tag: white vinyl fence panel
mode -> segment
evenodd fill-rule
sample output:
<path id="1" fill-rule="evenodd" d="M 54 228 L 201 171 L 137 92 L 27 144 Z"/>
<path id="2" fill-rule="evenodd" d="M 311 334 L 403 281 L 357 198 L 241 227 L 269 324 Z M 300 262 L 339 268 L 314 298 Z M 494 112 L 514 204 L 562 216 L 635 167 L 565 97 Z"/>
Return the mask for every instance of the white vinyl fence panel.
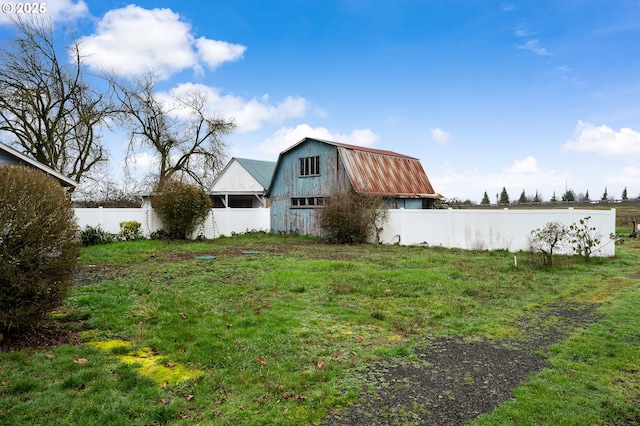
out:
<path id="1" fill-rule="evenodd" d="M 529 249 L 532 230 L 542 228 L 549 222 L 559 222 L 568 226 L 590 216 L 588 224 L 596 229 L 601 238 L 601 245 L 594 251 L 594 255 L 615 256 L 615 243 L 608 237 L 615 232 L 615 209 L 608 210 L 578 209 L 552 209 L 510 210 L 506 208 L 502 210 L 476 209 L 418 210 L 402 209 L 389 211 L 389 219 L 380 235 L 381 242 L 408 245 L 426 244 L 430 246 L 439 246 L 472 250 L 490 250 L 503 249 L 513 252 Z"/>
<path id="2" fill-rule="evenodd" d="M 568 226 L 590 216 L 589 225 L 596 228 L 602 242 L 593 254 L 599 256 L 615 256 L 615 244 L 608 236 L 615 233 L 616 209 L 606 210 L 578 209 L 525 209 L 510 210 L 506 208 L 502 210 L 476 209 L 419 210 L 403 209 L 389 210 L 389 218 L 380 235 L 381 242 L 389 244 L 416 245 L 423 244 L 472 250 L 491 250 L 502 249 L 514 252 L 529 249 L 532 230 L 542 228 L 549 222 L 559 222 Z M 214 238 L 252 231 L 270 231 L 270 208 L 224 208 L 213 209 L 203 225 L 196 230 L 193 236 L 202 235 L 207 238 Z M 162 227 L 161 221 L 150 206 L 139 208 L 76 208 L 75 213 L 81 228 L 100 225 L 105 231 L 116 234 L 120 232 L 119 223 L 125 221 L 139 221 L 142 225 L 142 232 L 146 236 Z"/>
<path id="3" fill-rule="evenodd" d="M 243 233 L 249 231 L 270 231 L 269 209 L 259 208 L 225 208 L 223 209 L 212 209 L 205 221 L 195 232 L 195 237 L 201 234 L 206 238 L 216 238 L 222 236 L 229 236 L 235 233 Z M 95 227 L 99 226 L 105 231 L 117 235 L 120 231 L 120 222 L 135 221 L 142 223 L 142 234 L 148 237 L 152 233 L 162 228 L 162 222 L 154 210 L 150 206 L 139 208 L 78 208 L 74 209 L 78 224 L 81 229 L 87 226 Z"/>

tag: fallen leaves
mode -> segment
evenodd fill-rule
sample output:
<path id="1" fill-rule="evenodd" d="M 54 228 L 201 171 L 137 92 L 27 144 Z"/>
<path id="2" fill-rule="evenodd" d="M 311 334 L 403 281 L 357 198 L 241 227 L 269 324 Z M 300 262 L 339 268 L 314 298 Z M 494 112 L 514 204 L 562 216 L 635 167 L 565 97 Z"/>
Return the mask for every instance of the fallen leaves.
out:
<path id="1" fill-rule="evenodd" d="M 89 362 L 89 360 L 85 358 L 74 357 L 74 361 L 73 362 L 77 364 L 85 364 Z"/>
<path id="2" fill-rule="evenodd" d="M 54 355 L 48 354 L 44 354 L 45 358 L 49 359 L 47 360 L 52 360 L 54 359 Z"/>
<path id="3" fill-rule="evenodd" d="M 262 356 L 256 360 L 257 363 L 263 366 L 266 365 L 267 362 L 264 356 Z"/>
<path id="4" fill-rule="evenodd" d="M 181 312 L 180 314 L 179 312 L 180 317 L 185 320 L 188 319 L 188 316 L 185 314 Z"/>

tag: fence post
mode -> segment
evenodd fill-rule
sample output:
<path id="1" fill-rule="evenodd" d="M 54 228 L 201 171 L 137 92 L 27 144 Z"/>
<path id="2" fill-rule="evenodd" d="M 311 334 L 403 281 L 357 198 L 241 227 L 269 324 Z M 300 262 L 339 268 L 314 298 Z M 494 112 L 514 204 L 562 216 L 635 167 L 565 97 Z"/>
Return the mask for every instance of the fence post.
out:
<path id="1" fill-rule="evenodd" d="M 454 232 L 455 232 L 454 228 L 453 217 L 453 208 L 449 207 L 447 210 L 448 227 L 446 228 L 448 229 L 447 236 L 447 247 L 450 248 L 452 247 L 452 241 L 455 237 Z"/>
<path id="2" fill-rule="evenodd" d="M 573 207 L 569 207 L 568 210 L 569 225 L 573 224 L 575 222 L 574 217 L 574 211 Z"/>

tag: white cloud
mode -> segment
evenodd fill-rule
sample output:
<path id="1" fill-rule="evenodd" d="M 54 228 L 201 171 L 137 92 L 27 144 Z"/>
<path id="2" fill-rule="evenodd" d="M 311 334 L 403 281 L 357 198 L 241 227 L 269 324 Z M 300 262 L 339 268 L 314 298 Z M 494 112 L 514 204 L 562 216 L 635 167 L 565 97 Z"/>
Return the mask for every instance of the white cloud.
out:
<path id="1" fill-rule="evenodd" d="M 4 2 L 5 7 L 12 6 L 11 12 L 0 13 L 0 25 L 12 24 L 10 18 L 17 15 L 19 6 L 23 12 L 27 10 L 31 11 L 34 6 L 40 12 L 44 5 L 44 13 L 20 13 L 18 17 L 27 18 L 31 17 L 35 18 L 44 17 L 51 20 L 53 24 L 72 21 L 78 18 L 88 15 L 88 7 L 84 0 L 49 0 L 45 2 Z"/>
<path id="2" fill-rule="evenodd" d="M 528 40 L 528 41 L 521 45 L 515 46 L 519 49 L 529 50 L 533 52 L 538 55 L 545 56 L 549 56 L 552 54 L 545 48 L 540 46 L 539 44 L 539 40 L 535 39 L 531 39 L 533 40 Z"/>
<path id="3" fill-rule="evenodd" d="M 173 99 L 177 97 L 185 97 L 191 92 L 197 92 L 205 96 L 206 100 L 205 109 L 209 114 L 222 116 L 235 121 L 236 126 L 235 133 L 245 133 L 257 130 L 267 123 L 281 123 L 288 119 L 301 117 L 305 115 L 309 103 L 302 97 L 288 97 L 276 104 L 271 104 L 268 94 L 258 98 L 246 99 L 229 94 L 222 94 L 220 89 L 200 84 L 186 83 L 179 85 L 167 92 L 159 93 L 159 99 L 166 103 L 172 108 L 177 107 Z M 173 113 L 180 114 L 180 110 L 176 109 Z"/>
<path id="4" fill-rule="evenodd" d="M 618 132 L 606 125 L 596 126 L 587 122 L 578 121 L 573 137 L 563 145 L 564 152 L 571 151 L 586 153 L 593 153 L 598 155 L 626 157 L 631 156 L 637 157 L 640 153 L 640 132 L 629 128 L 621 128 Z"/>
<path id="5" fill-rule="evenodd" d="M 433 142 L 438 145 L 443 145 L 447 144 L 450 140 L 451 138 L 451 134 L 439 128 L 431 128 L 430 131 L 432 138 Z"/>
<path id="6" fill-rule="evenodd" d="M 536 158 L 532 156 L 529 156 L 522 160 L 515 160 L 512 165 L 504 169 L 505 173 L 509 175 L 514 175 L 516 176 L 526 174 L 533 174 L 539 172 Z"/>
<path id="7" fill-rule="evenodd" d="M 535 33 L 522 28 L 518 28 L 514 31 L 514 35 L 517 37 L 528 37 L 534 35 Z"/>
<path id="8" fill-rule="evenodd" d="M 338 133 L 333 133 L 329 130 L 323 127 L 318 127 L 314 128 L 306 124 L 300 124 L 294 128 L 290 127 L 285 127 L 280 129 L 274 134 L 259 145 L 259 150 L 272 154 L 276 154 L 281 152 L 298 142 L 306 137 L 315 138 L 362 146 L 370 146 L 379 140 L 378 135 L 368 129 L 355 129 L 350 134 Z"/>
<path id="9" fill-rule="evenodd" d="M 242 57 L 247 48 L 242 45 L 207 39 L 203 37 L 199 37 L 196 41 L 197 50 L 200 56 L 210 69 L 214 69 L 223 63 L 229 61 L 234 61 Z"/>
<path id="10" fill-rule="evenodd" d="M 521 160 L 516 160 L 510 165 L 497 172 L 488 172 L 482 171 L 476 167 L 462 171 L 456 170 L 448 161 L 437 167 L 427 171 L 429 177 L 436 191 L 448 198 L 456 197 L 464 200 L 470 199 L 479 203 L 486 190 L 491 201 L 495 203 L 495 195 L 505 187 L 512 201 L 516 201 L 524 188 L 526 196 L 534 196 L 537 190 L 545 200 L 549 200 L 555 188 L 563 188 L 569 172 L 540 168 L 535 157 L 529 156 Z M 562 196 L 557 191 L 556 196 Z"/>
<path id="11" fill-rule="evenodd" d="M 272 123 L 280 123 L 291 118 L 303 117 L 307 111 L 308 103 L 305 98 L 288 96 L 275 105 L 270 103 L 269 95 L 264 95 L 258 98 L 246 99 L 232 95 L 223 95 L 219 89 L 201 84 L 186 83 L 176 86 L 167 94 L 171 96 L 180 96 L 192 91 L 198 91 L 206 96 L 206 110 L 212 114 L 219 114 L 227 118 L 232 118 L 236 124 L 236 132 L 241 133 L 251 132 L 260 128 L 267 122 Z M 160 96 L 168 96 L 164 94 Z"/>
<path id="12" fill-rule="evenodd" d="M 83 54 L 88 55 L 87 62 L 94 69 L 114 71 L 119 74 L 130 75 L 152 70 L 161 78 L 167 78 L 174 73 L 190 68 L 200 72 L 203 62 L 212 70 L 223 62 L 236 60 L 242 57 L 245 47 L 202 37 L 196 40 L 193 35 L 189 24 L 181 20 L 179 15 L 167 8 L 145 9 L 135 5 L 130 5 L 124 8 L 111 10 L 105 14 L 98 23 L 95 34 L 81 38 Z"/>
<path id="13" fill-rule="evenodd" d="M 128 161 L 128 166 L 137 172 L 142 174 L 147 173 L 152 169 L 156 167 L 158 163 L 158 159 L 153 155 L 149 153 L 145 152 L 137 152 L 132 154 Z"/>

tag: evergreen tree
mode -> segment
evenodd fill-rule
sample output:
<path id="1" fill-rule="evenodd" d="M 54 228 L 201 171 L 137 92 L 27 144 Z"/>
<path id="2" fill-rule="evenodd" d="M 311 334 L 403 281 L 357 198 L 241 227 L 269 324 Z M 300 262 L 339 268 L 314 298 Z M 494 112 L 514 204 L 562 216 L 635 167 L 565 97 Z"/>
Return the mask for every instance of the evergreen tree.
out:
<path id="1" fill-rule="evenodd" d="M 527 200 L 524 188 L 519 198 L 518 203 L 521 204 L 527 203 Z"/>
<path id="2" fill-rule="evenodd" d="M 587 190 L 583 199 L 584 202 L 590 202 L 589 191 Z"/>
<path id="3" fill-rule="evenodd" d="M 623 202 L 628 201 L 627 187 L 625 186 L 622 193 L 622 200 Z"/>
<path id="4" fill-rule="evenodd" d="M 534 195 L 533 202 L 536 203 L 541 203 L 542 201 L 542 199 L 537 190 L 536 189 L 535 197 Z"/>
<path id="5" fill-rule="evenodd" d="M 503 187 L 499 200 L 499 204 L 508 204 L 510 203 L 509 196 L 506 190 L 506 187 Z"/>
<path id="6" fill-rule="evenodd" d="M 601 201 L 606 201 L 608 200 L 608 196 L 607 187 L 605 187 L 605 190 L 601 198 Z"/>
<path id="7" fill-rule="evenodd" d="M 576 200 L 576 196 L 573 190 L 567 190 L 563 196 L 562 197 L 562 201 L 565 202 L 575 202 Z"/>
<path id="8" fill-rule="evenodd" d="M 484 195 L 481 201 L 481 205 L 490 205 L 490 200 L 486 191 L 485 190 Z"/>
<path id="9" fill-rule="evenodd" d="M 557 199 L 555 191 L 554 191 L 552 196 L 550 200 L 552 204 L 557 202 Z"/>

